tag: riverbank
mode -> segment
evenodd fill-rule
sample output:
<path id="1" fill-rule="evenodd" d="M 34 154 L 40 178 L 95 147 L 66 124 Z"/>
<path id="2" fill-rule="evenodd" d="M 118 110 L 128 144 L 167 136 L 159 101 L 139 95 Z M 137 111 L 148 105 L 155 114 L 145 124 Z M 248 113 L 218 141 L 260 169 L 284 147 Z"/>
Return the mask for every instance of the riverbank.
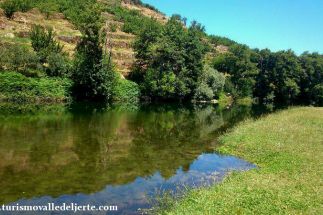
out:
<path id="1" fill-rule="evenodd" d="M 235 155 L 255 164 L 260 168 L 251 171 L 234 173 L 229 176 L 220 184 L 207 188 L 202 188 L 188 192 L 183 199 L 173 201 L 169 208 L 160 213 L 165 214 L 268 214 L 320 214 L 323 210 L 322 206 L 323 200 L 322 192 L 323 134 L 323 108 L 303 107 L 294 108 L 278 112 L 255 121 L 247 121 L 239 125 L 231 132 L 225 135 L 221 139 L 222 146 L 218 150 L 223 153 Z"/>
<path id="2" fill-rule="evenodd" d="M 53 78 L 43 77 L 35 78 L 27 77 L 21 74 L 14 72 L 0 72 L 0 102 L 17 102 L 40 103 L 60 103 L 68 101 L 70 98 L 70 90 L 72 83 L 70 79 L 64 78 Z"/>

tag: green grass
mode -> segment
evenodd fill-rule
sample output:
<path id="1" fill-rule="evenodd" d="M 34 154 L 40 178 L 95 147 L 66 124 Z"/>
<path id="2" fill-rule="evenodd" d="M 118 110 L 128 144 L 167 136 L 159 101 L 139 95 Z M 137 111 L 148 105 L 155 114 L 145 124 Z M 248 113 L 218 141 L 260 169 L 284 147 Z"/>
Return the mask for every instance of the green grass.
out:
<path id="1" fill-rule="evenodd" d="M 69 99 L 69 90 L 72 84 L 70 80 L 66 78 L 49 78 L 45 77 L 41 78 L 35 78 L 27 77 L 21 74 L 14 72 L 0 72 L 0 101 L 21 102 L 30 102 L 34 103 L 41 102 L 61 102 L 65 101 Z"/>
<path id="2" fill-rule="evenodd" d="M 189 191 L 182 199 L 174 200 L 168 209 L 164 209 L 161 214 L 213 214 L 323 214 L 323 191 L 322 187 L 323 171 L 323 108 L 301 107 L 286 110 L 267 116 L 256 121 L 247 121 L 239 125 L 231 132 L 221 138 L 222 145 L 218 150 L 223 153 L 235 155 L 256 164 L 260 168 L 245 172 L 237 172 L 230 175 L 221 183 L 210 188 L 205 188 Z"/>

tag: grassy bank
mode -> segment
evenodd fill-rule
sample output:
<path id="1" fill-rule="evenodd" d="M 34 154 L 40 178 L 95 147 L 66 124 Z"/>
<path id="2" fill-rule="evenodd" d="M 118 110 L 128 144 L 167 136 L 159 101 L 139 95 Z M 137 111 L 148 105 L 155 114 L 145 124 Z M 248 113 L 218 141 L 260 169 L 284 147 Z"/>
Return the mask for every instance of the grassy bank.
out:
<path id="1" fill-rule="evenodd" d="M 221 138 L 222 145 L 218 151 L 235 155 L 258 165 L 258 169 L 245 172 L 233 173 L 217 186 L 190 191 L 182 200 L 174 201 L 168 210 L 161 212 L 165 214 L 261 214 L 323 214 L 322 180 L 323 176 L 322 168 L 323 160 L 323 108 L 310 108 L 294 108 L 273 114 L 255 121 L 248 121 L 239 125 L 231 132 Z"/>
<path id="2" fill-rule="evenodd" d="M 65 101 L 69 99 L 69 92 L 71 85 L 71 80 L 64 78 L 49 78 L 45 77 L 41 78 L 31 78 L 15 72 L 0 72 L 0 101 L 21 102 L 61 102 Z"/>

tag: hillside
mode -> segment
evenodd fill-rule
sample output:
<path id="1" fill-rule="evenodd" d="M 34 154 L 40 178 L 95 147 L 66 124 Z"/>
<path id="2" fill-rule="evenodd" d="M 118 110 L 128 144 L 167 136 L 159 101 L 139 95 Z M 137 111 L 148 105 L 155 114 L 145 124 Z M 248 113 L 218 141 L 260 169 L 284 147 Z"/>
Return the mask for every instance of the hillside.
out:
<path id="1" fill-rule="evenodd" d="M 3 10 L 0 7 L 0 40 L 3 42 L 16 43 L 30 47 L 29 31 L 33 25 L 40 25 L 53 28 L 53 29 L 56 34 L 56 39 L 64 46 L 64 50 L 72 56 L 77 43 L 80 39 L 81 35 L 80 31 L 61 13 L 53 13 L 48 17 L 35 8 L 27 12 L 16 12 L 12 19 L 8 19 L 4 14 Z M 111 49 L 112 58 L 116 68 L 122 75 L 127 76 L 135 59 L 134 52 L 132 45 L 135 39 L 135 34 L 124 32 L 123 29 L 124 22 L 114 14 L 105 12 L 102 16 L 106 23 L 105 28 L 108 38 L 108 48 Z M 159 22 L 164 23 L 167 21 L 166 16 L 156 11 L 149 8 L 131 3 L 128 1 L 121 2 L 121 7 L 128 11 L 137 11 L 140 15 L 155 19 Z M 105 0 L 101 2 L 107 3 L 107 1 Z"/>
<path id="2" fill-rule="evenodd" d="M 240 44 L 227 38 L 207 34 L 204 26 L 196 21 L 187 24 L 187 19 L 178 15 L 167 17 L 152 6 L 137 0 L 18 0 L 2 0 L 0 15 L 0 37 L 1 41 L 0 70 L 8 72 L 17 72 L 27 77 L 38 78 L 42 77 L 71 79 L 74 93 L 80 93 L 89 99 L 123 100 L 130 97 L 151 100 L 184 100 L 205 102 L 220 100 L 225 97 L 244 98 L 248 97 L 265 105 L 303 103 L 316 105 L 323 103 L 323 58 L 321 54 L 306 52 L 298 57 L 292 50 L 273 52 L 269 50 L 250 49 L 247 45 Z M 15 77 L 12 73 L 6 73 L 4 79 L 9 80 Z M 3 90 L 9 90 L 15 96 L 13 89 L 4 83 Z M 75 89 L 79 82 L 81 89 Z M 18 82 L 17 87 L 25 83 Z"/>
<path id="3" fill-rule="evenodd" d="M 68 53 L 72 56 L 78 41 L 80 40 L 81 34 L 79 30 L 61 13 L 53 13 L 48 17 L 37 9 L 35 8 L 27 12 L 16 12 L 12 19 L 8 19 L 4 14 L 3 10 L 0 7 L 0 38 L 2 42 L 16 43 L 30 47 L 29 31 L 33 25 L 41 25 L 45 27 L 49 27 L 53 29 L 56 35 L 56 39 L 64 46 L 64 51 Z M 127 32 L 123 29 L 125 22 L 122 16 L 116 15 L 112 13 L 104 12 L 102 16 L 105 22 L 105 29 L 108 38 L 107 45 L 109 50 L 111 50 L 112 58 L 118 72 L 120 72 L 125 77 L 129 75 L 132 66 L 135 60 L 135 54 L 133 48 L 133 43 L 136 37 L 135 34 Z M 123 0 L 120 5 L 122 8 L 129 12 L 153 19 L 162 24 L 166 23 L 168 19 L 165 15 L 158 11 L 139 4 L 135 4 L 128 0 Z M 209 52 L 206 58 L 212 58 L 216 52 L 224 53 L 228 50 L 227 46 L 210 44 L 213 51 Z M 101 0 L 112 8 L 116 5 L 110 5 L 107 0 Z"/>

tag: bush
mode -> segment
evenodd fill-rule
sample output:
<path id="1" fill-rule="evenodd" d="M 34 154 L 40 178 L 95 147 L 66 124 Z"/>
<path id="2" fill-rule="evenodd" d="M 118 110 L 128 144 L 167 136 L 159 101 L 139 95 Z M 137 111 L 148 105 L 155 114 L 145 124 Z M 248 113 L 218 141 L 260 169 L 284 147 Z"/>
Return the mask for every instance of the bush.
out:
<path id="1" fill-rule="evenodd" d="M 25 12 L 30 11 L 28 10 L 32 9 L 33 5 L 33 0 L 14 0 L 18 9 L 18 11 Z"/>
<path id="2" fill-rule="evenodd" d="M 18 11 L 18 9 L 16 4 L 14 0 L 8 0 L 4 1 L 1 5 L 1 7 L 4 11 L 5 16 L 10 19 L 11 19 L 16 11 Z"/>
<path id="3" fill-rule="evenodd" d="M 15 44 L 7 44 L 9 43 L 1 44 L 0 42 L 0 70 L 9 70 L 18 72 L 25 73 L 29 70 L 33 70 L 37 69 L 38 61 L 36 54 L 29 49 L 23 46 Z"/>
<path id="4" fill-rule="evenodd" d="M 0 72 L 0 100 L 20 102 L 39 102 L 46 101 L 44 102 L 61 101 L 66 101 L 69 97 L 69 92 L 71 85 L 71 80 L 64 78 L 28 78 L 21 74 L 13 72 Z"/>
<path id="5" fill-rule="evenodd" d="M 47 57 L 47 61 L 48 65 L 46 69 L 45 70 L 47 75 L 53 77 L 62 77 L 69 76 L 70 70 L 71 70 L 71 66 L 69 60 L 63 55 L 59 53 L 52 53 Z"/>
<path id="6" fill-rule="evenodd" d="M 44 14 L 45 14 L 46 18 L 48 19 L 51 15 L 59 10 L 59 6 L 56 2 L 52 2 L 48 1 L 50 2 L 41 2 L 41 3 L 37 5 L 38 9 Z"/>
<path id="7" fill-rule="evenodd" d="M 200 83 L 196 90 L 195 94 L 194 99 L 198 101 L 208 101 L 213 99 L 214 98 L 214 94 L 212 89 L 204 82 Z"/>
<path id="8" fill-rule="evenodd" d="M 199 80 L 198 86 L 195 92 L 194 99 L 197 100 L 211 100 L 219 96 L 219 95 L 223 90 L 223 89 L 225 82 L 225 76 L 214 69 L 208 66 L 205 66 L 202 74 Z"/>
<path id="9" fill-rule="evenodd" d="M 10 19 L 13 17 L 14 13 L 18 11 L 25 12 L 26 12 L 31 9 L 33 5 L 32 0 L 6 0 L 1 4 L 1 8 L 5 9 L 4 10 L 5 16 Z"/>
<path id="10" fill-rule="evenodd" d="M 39 25 L 34 25 L 31 30 L 30 35 L 31 40 L 34 51 L 36 51 L 42 62 L 45 62 L 46 58 L 52 53 L 61 53 L 63 48 L 54 38 L 55 35 L 52 29 L 53 28 L 47 28 L 47 29 Z"/>
<path id="11" fill-rule="evenodd" d="M 117 82 L 115 87 L 113 91 L 113 100 L 117 102 L 134 103 L 138 102 L 139 101 L 140 91 L 139 86 L 134 82 L 127 80 L 123 79 L 119 79 Z"/>

